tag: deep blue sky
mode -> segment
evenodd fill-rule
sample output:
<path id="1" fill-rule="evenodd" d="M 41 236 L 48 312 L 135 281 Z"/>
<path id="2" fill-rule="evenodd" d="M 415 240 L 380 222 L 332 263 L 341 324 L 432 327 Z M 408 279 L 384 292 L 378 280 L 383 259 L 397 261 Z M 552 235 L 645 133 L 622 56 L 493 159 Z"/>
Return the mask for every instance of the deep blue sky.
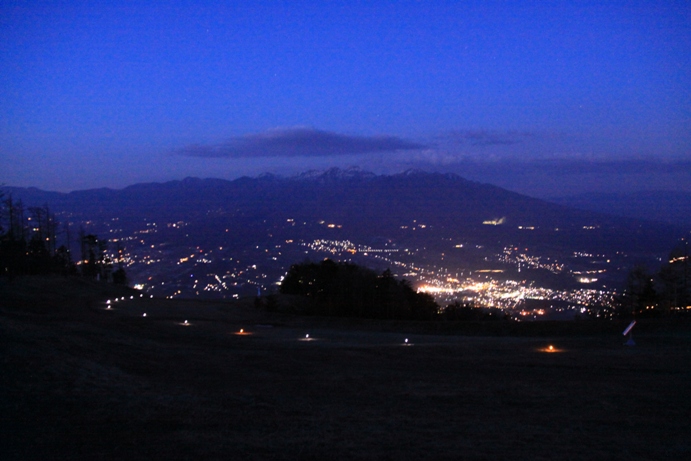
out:
<path id="1" fill-rule="evenodd" d="M 691 190 L 691 8 L 688 1 L 554 2 L 430 1 L 254 2 L 143 2 L 71 2 L 4 1 L 0 7 L 0 183 L 62 191 L 95 187 L 122 187 L 136 182 L 178 179 L 188 176 L 232 178 L 266 172 L 289 174 L 315 168 L 357 165 L 376 172 L 389 173 L 412 167 L 449 171 L 536 195 L 557 195 L 583 190 L 662 188 Z"/>

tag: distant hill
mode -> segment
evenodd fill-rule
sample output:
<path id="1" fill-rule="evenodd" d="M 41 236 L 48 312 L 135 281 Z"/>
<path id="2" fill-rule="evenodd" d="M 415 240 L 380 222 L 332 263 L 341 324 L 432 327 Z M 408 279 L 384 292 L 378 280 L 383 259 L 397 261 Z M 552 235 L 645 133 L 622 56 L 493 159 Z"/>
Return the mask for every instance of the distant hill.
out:
<path id="1" fill-rule="evenodd" d="M 591 193 L 553 199 L 554 202 L 574 208 L 630 218 L 653 220 L 685 227 L 691 229 L 691 193 L 682 191 L 645 191 L 625 194 L 599 193 Z"/>
<path id="2" fill-rule="evenodd" d="M 52 208 L 88 219 L 118 218 L 122 220 L 144 218 L 170 221 L 196 219 L 217 215 L 247 220 L 284 219 L 323 220 L 347 225 L 350 231 L 365 236 L 382 232 L 399 234 L 401 227 L 415 222 L 433 226 L 453 235 L 472 233 L 486 234 L 490 227 L 483 223 L 502 220 L 492 231 L 515 229 L 519 226 L 531 226 L 543 230 L 559 228 L 572 239 L 579 239 L 572 231 L 586 225 L 596 225 L 601 231 L 595 240 L 592 232 L 588 234 L 588 241 L 600 240 L 615 232 L 619 241 L 627 233 L 632 245 L 649 237 L 647 244 L 678 234 L 679 230 L 669 226 L 653 226 L 637 219 L 623 220 L 604 213 L 609 207 L 603 203 L 602 210 L 594 213 L 585 206 L 574 205 L 586 203 L 586 199 L 561 200 L 568 203 L 552 203 L 505 190 L 495 186 L 469 181 L 454 174 L 429 173 L 413 170 L 394 175 L 377 175 L 356 169 L 344 170 L 334 168 L 324 172 L 310 172 L 290 178 L 268 175 L 252 178 L 244 177 L 234 180 L 188 178 L 178 181 L 138 184 L 120 190 L 96 189 L 68 193 L 44 192 L 37 189 L 5 188 L 8 193 L 30 205 L 49 204 Z M 691 208 L 691 203 L 683 203 L 683 195 L 679 193 L 673 206 Z"/>
<path id="3" fill-rule="evenodd" d="M 27 206 L 48 204 L 62 222 L 71 221 L 74 237 L 79 226 L 119 244 L 128 256 L 128 269 L 132 282 L 143 281 L 164 293 L 199 293 L 216 283 L 222 293 L 245 285 L 247 294 L 267 289 L 293 264 L 306 259 L 343 258 L 379 270 L 389 267 L 401 267 L 397 275 L 413 273 L 422 278 L 425 271 L 454 274 L 466 270 L 506 268 L 506 248 L 514 249 L 512 268 L 540 267 L 548 283 L 556 283 L 546 261 L 579 263 L 584 270 L 599 271 L 606 260 L 609 268 L 599 283 L 617 284 L 630 266 L 640 261 L 655 262 L 669 252 L 685 229 L 655 222 L 621 218 L 536 199 L 487 184 L 470 181 L 453 174 L 429 173 L 413 170 L 393 175 L 377 175 L 357 169 L 310 172 L 288 178 L 270 175 L 232 180 L 188 178 L 174 182 L 138 184 L 119 190 L 99 189 L 63 193 L 45 192 L 34 189 L 4 188 L 15 200 L 22 199 Z M 585 255 L 598 255 L 599 261 L 584 259 Z"/>

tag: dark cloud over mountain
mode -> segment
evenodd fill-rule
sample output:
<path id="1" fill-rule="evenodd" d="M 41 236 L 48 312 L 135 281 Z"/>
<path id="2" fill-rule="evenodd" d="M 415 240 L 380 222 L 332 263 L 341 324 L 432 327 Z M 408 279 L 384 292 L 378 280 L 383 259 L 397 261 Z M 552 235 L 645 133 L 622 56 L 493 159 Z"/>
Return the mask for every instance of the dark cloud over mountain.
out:
<path id="1" fill-rule="evenodd" d="M 422 149 L 427 146 L 417 143 L 408 141 L 392 136 L 354 136 L 341 134 L 309 128 L 273 129 L 265 132 L 237 137 L 216 145 L 189 145 L 175 152 L 179 155 L 192 157 L 215 158 L 291 157 L 326 157 L 357 154 L 393 152 L 397 151 Z"/>
<path id="2" fill-rule="evenodd" d="M 476 146 L 510 145 L 520 143 L 534 137 L 534 134 L 529 132 L 509 131 L 477 130 L 456 130 L 449 133 L 448 137 L 452 140 L 459 142 L 466 142 Z"/>

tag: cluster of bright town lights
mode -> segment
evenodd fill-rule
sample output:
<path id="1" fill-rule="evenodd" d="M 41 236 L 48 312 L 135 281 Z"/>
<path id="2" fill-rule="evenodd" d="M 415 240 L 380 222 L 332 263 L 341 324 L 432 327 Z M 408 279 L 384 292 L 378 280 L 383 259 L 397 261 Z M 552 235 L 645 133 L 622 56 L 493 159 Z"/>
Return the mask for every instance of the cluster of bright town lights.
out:
<path id="1" fill-rule="evenodd" d="M 528 299 L 554 301 L 562 301 L 581 306 L 595 305 L 614 306 L 616 293 L 611 291 L 590 289 L 564 290 L 555 290 L 534 286 L 530 283 L 510 280 L 502 281 L 489 280 L 485 281 L 479 281 L 469 278 L 461 281 L 456 279 L 449 281 L 424 284 L 419 287 L 418 291 L 430 294 L 436 297 L 460 298 L 465 302 L 472 302 L 479 307 L 489 307 L 503 309 L 514 309 L 520 306 L 521 302 Z"/>

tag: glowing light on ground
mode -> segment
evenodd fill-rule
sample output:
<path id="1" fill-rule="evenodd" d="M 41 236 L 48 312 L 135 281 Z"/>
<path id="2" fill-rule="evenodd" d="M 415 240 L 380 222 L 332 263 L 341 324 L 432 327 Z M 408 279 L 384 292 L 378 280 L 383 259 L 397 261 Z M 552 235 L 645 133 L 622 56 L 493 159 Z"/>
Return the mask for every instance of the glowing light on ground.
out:
<path id="1" fill-rule="evenodd" d="M 558 348 L 551 344 L 547 346 L 538 350 L 538 351 L 548 353 L 557 353 L 564 352 L 564 350 Z"/>
<path id="2" fill-rule="evenodd" d="M 304 337 L 299 339 L 301 341 L 307 341 L 307 342 L 311 341 L 315 341 L 317 339 L 309 336 L 311 335 L 307 334 Z"/>
<path id="3" fill-rule="evenodd" d="M 233 334 L 241 336 L 247 336 L 253 334 L 250 332 L 248 332 L 243 329 L 241 329 Z"/>
<path id="4" fill-rule="evenodd" d="M 146 317 L 148 315 L 145 313 L 143 313 L 143 317 Z"/>

